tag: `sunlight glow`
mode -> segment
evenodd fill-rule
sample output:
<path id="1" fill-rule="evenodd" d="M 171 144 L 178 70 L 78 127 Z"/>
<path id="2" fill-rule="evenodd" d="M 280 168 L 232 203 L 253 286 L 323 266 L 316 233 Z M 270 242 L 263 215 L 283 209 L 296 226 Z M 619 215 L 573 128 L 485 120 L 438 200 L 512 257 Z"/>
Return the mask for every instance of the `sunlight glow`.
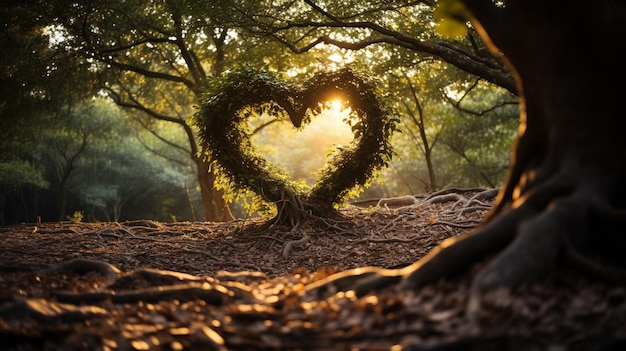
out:
<path id="1" fill-rule="evenodd" d="M 335 63 L 341 63 L 343 60 L 343 56 L 338 53 L 334 53 L 329 56 L 328 57 L 329 60 Z"/>
<path id="2" fill-rule="evenodd" d="M 343 110 L 343 104 L 342 100 L 338 99 L 335 99 L 330 102 L 331 111 L 338 113 L 341 113 Z"/>
<path id="3" fill-rule="evenodd" d="M 298 129 L 294 128 L 290 123 L 278 123 L 269 125 L 260 132 L 252 136 L 252 141 L 260 154 L 276 166 L 288 172 L 291 178 L 296 181 L 302 181 L 309 186 L 313 185 L 319 171 L 331 156 L 338 150 L 349 146 L 354 138 L 351 127 L 347 122 L 350 118 L 351 109 L 344 106 L 345 102 L 339 98 L 335 97 L 325 102 L 319 114 L 314 115 L 309 123 Z M 261 118 L 267 121 L 273 117 L 264 114 Z"/>

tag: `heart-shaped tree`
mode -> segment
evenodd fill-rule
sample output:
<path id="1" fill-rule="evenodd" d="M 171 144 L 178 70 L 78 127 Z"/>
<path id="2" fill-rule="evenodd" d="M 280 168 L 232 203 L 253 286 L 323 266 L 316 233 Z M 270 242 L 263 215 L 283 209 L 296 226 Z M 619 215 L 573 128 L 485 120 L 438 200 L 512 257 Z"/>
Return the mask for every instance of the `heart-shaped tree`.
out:
<path id="1" fill-rule="evenodd" d="M 216 162 L 228 178 L 235 190 L 250 189 L 264 200 L 277 206 L 276 223 L 295 225 L 306 215 L 329 217 L 337 216 L 336 206 L 354 187 L 366 185 L 369 179 L 379 170 L 387 165 L 393 154 L 390 139 L 398 122 L 377 92 L 377 85 L 370 76 L 346 68 L 337 71 L 320 73 L 300 85 L 291 84 L 274 72 L 246 67 L 239 67 L 214 80 L 200 103 L 200 110 L 196 115 L 195 121 L 200 130 L 200 137 L 209 152 L 207 156 Z M 266 113 L 285 119 L 289 118 L 295 127 L 303 126 L 319 113 L 325 103 L 339 97 L 348 104 L 357 120 L 352 126 L 354 138 L 349 147 L 339 150 L 322 169 L 315 184 L 310 190 L 297 185 L 283 172 L 256 153 L 251 141 L 247 121 L 252 115 Z"/>

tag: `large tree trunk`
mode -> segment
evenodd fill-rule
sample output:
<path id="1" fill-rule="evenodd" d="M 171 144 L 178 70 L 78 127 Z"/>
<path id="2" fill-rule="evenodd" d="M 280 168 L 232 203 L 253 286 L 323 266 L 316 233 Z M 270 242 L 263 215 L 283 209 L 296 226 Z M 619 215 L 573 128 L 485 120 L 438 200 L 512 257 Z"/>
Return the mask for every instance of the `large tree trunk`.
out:
<path id="1" fill-rule="evenodd" d="M 574 6 L 563 6 L 559 1 L 506 1 L 504 7 L 497 7 L 490 1 L 467 0 L 467 4 L 480 22 L 475 25 L 496 54 L 503 53 L 516 77 L 521 99 L 520 128 L 507 181 L 491 214 L 480 229 L 445 243 L 426 258 L 408 269 L 407 285 L 417 287 L 445 275 L 456 272 L 489 255 L 499 253 L 475 279 L 470 305 L 478 306 L 482 294 L 492 289 L 509 287 L 538 278 L 553 268 L 558 260 L 564 260 L 580 269 L 609 280 L 622 281 L 626 276 L 623 271 L 602 265 L 585 255 L 601 256 L 604 262 L 624 264 L 623 255 L 613 255 L 625 247 L 624 236 L 626 193 L 626 151 L 620 139 L 626 128 L 620 99 L 624 89 L 614 85 L 626 78 L 619 57 L 617 42 L 621 39 L 622 27 L 626 21 L 626 6 L 621 2 L 605 1 L 578 3 Z M 503 210 L 509 202 L 512 209 Z"/>

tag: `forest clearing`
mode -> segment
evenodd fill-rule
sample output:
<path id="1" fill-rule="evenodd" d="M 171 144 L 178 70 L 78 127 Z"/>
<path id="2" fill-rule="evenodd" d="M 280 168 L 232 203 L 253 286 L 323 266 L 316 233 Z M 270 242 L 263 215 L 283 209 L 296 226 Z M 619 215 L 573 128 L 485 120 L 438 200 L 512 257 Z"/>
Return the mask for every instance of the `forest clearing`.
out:
<path id="1" fill-rule="evenodd" d="M 469 274 L 437 282 L 417 291 L 404 291 L 396 285 L 358 298 L 348 292 L 306 290 L 308 286 L 342 270 L 368 266 L 393 267 L 406 265 L 420 258 L 445 238 L 455 236 L 478 223 L 491 201 L 464 207 L 455 197 L 467 199 L 477 191 L 452 191 L 445 202 L 424 203 L 423 197 L 416 204 L 397 207 L 351 207 L 341 210 L 346 222 L 329 221 L 323 230 L 304 225 L 296 231 L 279 227 L 263 229 L 263 223 L 255 220 L 221 223 L 132 221 L 119 223 L 47 223 L 0 227 L 2 242 L 0 272 L 0 346 L 5 350 L 391 350 L 618 350 L 626 344 L 626 286 L 596 283 L 568 268 L 559 269 L 540 282 L 522 285 L 509 294 L 497 291 L 490 295 L 481 314 L 472 322 L 465 315 L 467 292 L 473 275 L 483 264 L 468 268 Z M 297 240 L 309 235 L 310 241 L 284 254 L 288 240 Z"/>
<path id="2" fill-rule="evenodd" d="M 621 49 L 626 3 L 610 0 L 564 4 L 555 0 L 486 0 L 386 1 L 265 0 L 261 1 L 131 0 L 106 1 L 58 0 L 46 2 L 11 2 L 1 10 L 0 100 L 0 349 L 22 350 L 626 350 L 626 208 L 623 89 L 614 83 L 626 81 Z M 332 119 L 313 128 L 318 116 Z M 298 134 L 305 126 L 317 134 Z"/>

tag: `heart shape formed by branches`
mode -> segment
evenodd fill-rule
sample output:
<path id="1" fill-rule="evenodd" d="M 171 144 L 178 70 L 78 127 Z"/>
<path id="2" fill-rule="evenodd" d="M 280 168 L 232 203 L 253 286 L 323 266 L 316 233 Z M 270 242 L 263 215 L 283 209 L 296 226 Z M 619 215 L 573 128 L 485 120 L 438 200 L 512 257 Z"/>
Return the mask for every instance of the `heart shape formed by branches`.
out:
<path id="1" fill-rule="evenodd" d="M 247 67 L 240 67 L 213 81 L 210 88 L 201 101 L 200 111 L 196 114 L 195 123 L 199 127 L 201 141 L 210 153 L 209 157 L 218 163 L 236 189 L 246 188 L 253 191 L 266 201 L 295 210 L 312 210 L 318 213 L 326 214 L 345 197 L 348 192 L 356 186 L 364 186 L 376 171 L 387 165 L 393 154 L 390 139 L 398 120 L 391 117 L 390 111 L 377 92 L 377 85 L 369 76 L 346 69 L 333 72 L 320 73 L 299 86 L 288 83 L 276 73 Z M 246 121 L 254 114 L 266 113 L 290 119 L 296 128 L 307 123 L 311 117 L 321 112 L 323 103 L 341 97 L 351 109 L 357 120 L 352 126 L 354 138 L 350 146 L 339 151 L 325 165 L 312 188 L 307 191 L 296 186 L 285 172 L 280 171 L 253 149 Z"/>

